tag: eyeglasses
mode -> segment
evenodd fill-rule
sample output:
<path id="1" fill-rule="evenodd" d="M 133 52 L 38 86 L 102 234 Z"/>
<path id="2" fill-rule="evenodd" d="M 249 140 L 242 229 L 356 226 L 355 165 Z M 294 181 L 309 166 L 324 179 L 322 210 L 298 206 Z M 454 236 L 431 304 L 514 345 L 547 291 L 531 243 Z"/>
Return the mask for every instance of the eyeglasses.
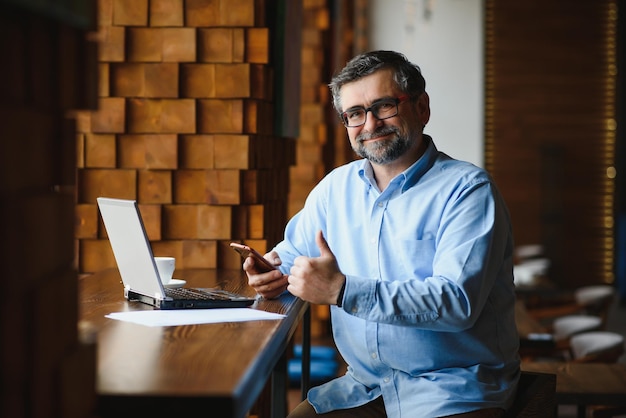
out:
<path id="1" fill-rule="evenodd" d="M 398 113 L 398 105 L 411 97 L 407 95 L 403 95 L 396 98 L 388 98 L 379 100 L 373 103 L 370 107 L 366 108 L 362 106 L 356 106 L 347 110 L 341 114 L 341 119 L 346 127 L 356 127 L 364 125 L 366 122 L 368 112 L 371 111 L 374 117 L 379 120 L 384 120 L 396 116 Z"/>

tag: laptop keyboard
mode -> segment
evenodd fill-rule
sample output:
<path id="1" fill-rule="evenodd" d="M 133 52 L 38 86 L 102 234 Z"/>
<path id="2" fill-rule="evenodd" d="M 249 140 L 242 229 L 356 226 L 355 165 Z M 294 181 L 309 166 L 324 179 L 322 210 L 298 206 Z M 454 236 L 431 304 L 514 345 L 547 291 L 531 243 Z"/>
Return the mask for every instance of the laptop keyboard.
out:
<path id="1" fill-rule="evenodd" d="M 248 299 L 244 296 L 240 295 L 220 289 L 206 288 L 201 289 L 189 288 L 178 288 L 174 289 L 170 288 L 165 288 L 165 294 L 173 299 L 191 299 L 214 300 L 229 300 Z"/>

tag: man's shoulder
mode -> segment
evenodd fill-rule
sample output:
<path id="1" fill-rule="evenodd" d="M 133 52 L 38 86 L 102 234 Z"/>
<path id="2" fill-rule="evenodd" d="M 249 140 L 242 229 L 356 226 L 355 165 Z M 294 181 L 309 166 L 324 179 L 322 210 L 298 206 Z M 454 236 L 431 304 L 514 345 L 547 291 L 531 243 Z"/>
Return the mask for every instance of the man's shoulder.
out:
<path id="1" fill-rule="evenodd" d="M 453 158 L 442 152 L 440 152 L 435 162 L 433 167 L 437 168 L 439 171 L 454 172 L 461 176 L 468 178 L 483 178 L 488 181 L 490 177 L 486 170 L 470 162 Z"/>

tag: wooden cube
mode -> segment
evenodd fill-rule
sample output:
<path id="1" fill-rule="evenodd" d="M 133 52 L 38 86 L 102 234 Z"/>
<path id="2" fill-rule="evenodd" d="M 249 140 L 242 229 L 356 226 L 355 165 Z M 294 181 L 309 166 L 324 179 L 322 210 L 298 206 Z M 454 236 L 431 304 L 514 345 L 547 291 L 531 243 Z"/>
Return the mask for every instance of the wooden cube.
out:
<path id="1" fill-rule="evenodd" d="M 151 245 L 154 256 L 170 256 L 176 258 L 175 269 L 176 269 L 174 275 L 177 276 L 176 270 L 187 268 L 184 257 L 184 249 L 183 251 L 184 244 L 184 240 L 160 240 L 158 241 L 151 241 Z"/>
<path id="2" fill-rule="evenodd" d="M 75 123 L 75 128 L 77 133 L 87 133 L 91 132 L 91 117 L 93 112 L 87 111 L 74 111 L 67 114 L 68 118 L 74 118 L 76 122 Z"/>
<path id="3" fill-rule="evenodd" d="M 164 62 L 195 62 L 197 54 L 196 45 L 196 28 L 162 28 L 163 34 L 162 56 Z"/>
<path id="4" fill-rule="evenodd" d="M 229 244 L 234 240 L 229 240 L 227 241 L 217 241 L 216 245 L 217 247 L 217 260 L 218 268 L 229 269 L 242 269 L 243 259 L 237 252 L 233 251 Z"/>
<path id="5" fill-rule="evenodd" d="M 164 205 L 164 225 L 163 234 L 165 239 L 230 239 L 231 212 L 231 208 L 227 206 L 195 205 Z"/>
<path id="6" fill-rule="evenodd" d="M 158 64 L 146 64 L 145 69 L 144 78 L 145 88 L 144 97 L 151 98 L 177 98 L 179 93 L 179 67 L 177 63 L 162 63 Z"/>
<path id="7" fill-rule="evenodd" d="M 304 121 L 308 124 L 317 124 L 324 123 L 324 116 L 325 110 L 323 105 L 319 103 L 307 103 L 301 104 L 300 113 L 300 120 Z"/>
<path id="8" fill-rule="evenodd" d="M 183 240 L 183 259 L 185 268 L 218 268 L 217 253 L 217 246 L 215 240 Z"/>
<path id="9" fill-rule="evenodd" d="M 128 133 L 195 133 L 196 129 L 196 113 L 195 108 L 196 102 L 191 99 L 130 99 L 128 103 Z"/>
<path id="10" fill-rule="evenodd" d="M 76 137 L 76 167 L 79 168 L 83 168 L 85 164 L 85 134 L 77 134 Z"/>
<path id="11" fill-rule="evenodd" d="M 116 263 L 111 246 L 108 240 L 94 240 L 85 239 L 80 240 L 79 251 L 79 267 L 81 272 L 86 273 L 92 273 L 116 267 Z"/>
<path id="12" fill-rule="evenodd" d="M 198 100 L 199 109 L 198 114 L 199 119 L 198 124 L 198 132 L 207 134 L 214 133 L 243 133 L 243 100 L 225 100 Z"/>
<path id="13" fill-rule="evenodd" d="M 225 205 L 231 204 L 239 204 L 241 200 L 241 188 L 240 175 L 238 170 L 177 170 L 174 174 L 174 202 L 178 204 L 197 203 L 221 204 Z"/>
<path id="14" fill-rule="evenodd" d="M 214 142 L 215 168 L 222 169 L 250 169 L 251 151 L 250 143 L 251 139 L 248 135 L 214 135 Z"/>
<path id="15" fill-rule="evenodd" d="M 120 135 L 118 139 L 118 163 L 120 167 L 127 168 L 168 169 L 177 169 L 177 136 L 173 134 L 149 134 L 143 135 L 139 134 L 137 135 Z"/>
<path id="16" fill-rule="evenodd" d="M 104 26 L 99 29 L 98 36 L 99 40 L 98 59 L 101 62 L 121 62 L 125 60 L 125 46 L 126 34 L 125 27 L 117 26 Z"/>
<path id="17" fill-rule="evenodd" d="M 128 199 L 136 199 L 136 170 L 110 169 L 84 169 L 79 171 L 77 175 L 78 191 L 78 203 L 95 203 L 97 197 L 101 196 Z"/>
<path id="18" fill-rule="evenodd" d="M 113 18 L 113 0 L 99 0 L 96 2 L 97 6 L 97 16 L 98 26 L 103 27 L 112 26 Z"/>
<path id="19" fill-rule="evenodd" d="M 250 76 L 251 92 L 250 97 L 256 99 L 260 99 L 269 101 L 273 100 L 274 84 L 270 67 L 263 65 L 251 65 L 250 70 Z"/>
<path id="20" fill-rule="evenodd" d="M 146 26 L 148 23 L 148 0 L 113 0 L 113 25 L 120 26 Z"/>
<path id="21" fill-rule="evenodd" d="M 255 25 L 255 0 L 231 0 L 225 1 L 220 1 L 218 26 L 251 27 Z"/>
<path id="22" fill-rule="evenodd" d="M 163 204 L 172 202 L 172 172 L 168 170 L 140 170 L 138 173 L 138 184 L 137 189 L 138 202 L 146 204 Z"/>
<path id="23" fill-rule="evenodd" d="M 112 168 L 116 167 L 116 139 L 114 134 L 86 134 L 85 136 L 84 149 L 85 167 L 96 168 Z"/>
<path id="24" fill-rule="evenodd" d="M 126 62 L 161 62 L 163 59 L 163 37 L 164 33 L 163 28 L 127 27 L 128 47 L 128 56 Z"/>
<path id="25" fill-rule="evenodd" d="M 253 239 L 263 239 L 266 226 L 264 221 L 266 212 L 264 205 L 251 205 L 247 207 L 247 216 L 248 214 L 246 237 Z M 259 252 L 262 249 L 255 247 Z"/>
<path id="26" fill-rule="evenodd" d="M 191 98 L 211 98 L 215 97 L 216 93 L 215 64 L 183 64 L 181 68 L 181 96 Z"/>
<path id="27" fill-rule="evenodd" d="M 171 63 L 147 64 L 149 63 L 127 63 L 123 64 L 116 64 L 112 66 L 111 78 L 114 96 L 131 97 L 160 98 L 178 98 L 178 65 Z"/>
<path id="28" fill-rule="evenodd" d="M 219 11 L 221 0 L 185 0 L 185 22 L 187 26 L 196 27 L 215 26 L 219 26 Z"/>
<path id="29" fill-rule="evenodd" d="M 232 40 L 233 44 L 232 61 L 234 63 L 240 63 L 245 62 L 245 51 L 246 53 L 245 44 L 246 40 L 245 37 L 245 33 L 243 28 L 233 28 L 233 35 Z"/>
<path id="30" fill-rule="evenodd" d="M 219 28 L 202 28 L 198 30 L 198 50 L 197 58 L 198 62 L 223 63 L 227 63 L 242 62 L 244 50 L 243 29 Z"/>
<path id="31" fill-rule="evenodd" d="M 145 155 L 145 135 L 119 135 L 117 144 L 118 152 L 118 165 L 122 168 L 146 168 Z"/>
<path id="32" fill-rule="evenodd" d="M 123 133 L 125 129 L 125 98 L 110 97 L 106 98 L 99 98 L 99 110 L 91 113 L 91 131 L 94 133 Z"/>
<path id="33" fill-rule="evenodd" d="M 214 139 L 213 135 L 182 135 L 180 139 L 179 155 L 180 163 L 180 168 L 189 169 L 210 169 L 215 167 L 214 160 Z"/>
<path id="34" fill-rule="evenodd" d="M 98 236 L 98 228 L 99 222 L 97 204 L 79 204 L 75 206 L 75 225 L 74 232 L 75 238 L 84 239 L 96 239 Z"/>
<path id="35" fill-rule="evenodd" d="M 111 64 L 111 77 L 112 93 L 115 96 L 130 97 L 139 97 L 144 96 L 145 92 L 145 75 L 144 64 L 136 63 L 123 63 L 119 64 Z"/>
<path id="36" fill-rule="evenodd" d="M 270 45 L 269 28 L 249 28 L 245 30 L 245 50 L 246 62 L 252 63 L 267 64 L 270 62 Z"/>
<path id="37" fill-rule="evenodd" d="M 267 102 L 258 100 L 245 100 L 244 105 L 245 123 L 243 128 L 243 132 L 248 133 L 255 133 L 265 135 L 272 135 L 274 131 L 273 105 Z"/>
<path id="38" fill-rule="evenodd" d="M 151 169 L 176 169 L 178 160 L 178 143 L 177 136 L 173 134 L 167 135 L 145 135 L 143 136 L 145 148 L 145 167 Z"/>
<path id="39" fill-rule="evenodd" d="M 149 20 L 150 26 L 155 27 L 163 26 L 170 27 L 179 27 L 184 25 L 184 14 L 183 10 L 184 8 L 183 0 L 150 0 Z"/>
<path id="40" fill-rule="evenodd" d="M 218 98 L 246 98 L 250 96 L 251 87 L 250 86 L 250 68 L 249 64 L 215 64 L 215 96 Z"/>
<path id="41" fill-rule="evenodd" d="M 138 204 L 140 212 L 148 238 L 151 242 L 157 241 L 162 239 L 162 205 L 158 204 L 148 204 L 139 202 Z"/>
<path id="42" fill-rule="evenodd" d="M 105 63 L 99 63 L 98 66 L 98 97 L 110 97 L 110 70 L 109 65 L 111 64 Z"/>

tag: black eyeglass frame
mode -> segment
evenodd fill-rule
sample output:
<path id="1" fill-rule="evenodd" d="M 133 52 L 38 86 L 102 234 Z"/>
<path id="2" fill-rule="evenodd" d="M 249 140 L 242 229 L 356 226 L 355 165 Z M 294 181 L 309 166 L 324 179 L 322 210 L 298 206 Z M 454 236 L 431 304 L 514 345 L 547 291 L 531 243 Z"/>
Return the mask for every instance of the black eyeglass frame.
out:
<path id="1" fill-rule="evenodd" d="M 362 106 L 357 106 L 353 107 L 347 111 L 345 111 L 340 114 L 340 118 L 345 127 L 353 127 L 351 128 L 362 126 L 367 122 L 367 115 L 370 111 L 374 117 L 378 120 L 383 120 L 391 118 L 397 115 L 399 111 L 398 107 L 400 103 L 405 102 L 413 97 L 409 95 L 403 95 L 401 96 L 381 99 L 373 103 L 370 107 L 366 108 Z M 394 101 L 396 110 L 395 113 L 384 117 L 379 117 L 377 108 L 380 104 L 386 101 Z M 365 117 L 362 123 L 354 125 L 350 125 L 348 121 L 347 115 L 349 111 L 354 111 L 356 110 L 363 110 Z"/>

